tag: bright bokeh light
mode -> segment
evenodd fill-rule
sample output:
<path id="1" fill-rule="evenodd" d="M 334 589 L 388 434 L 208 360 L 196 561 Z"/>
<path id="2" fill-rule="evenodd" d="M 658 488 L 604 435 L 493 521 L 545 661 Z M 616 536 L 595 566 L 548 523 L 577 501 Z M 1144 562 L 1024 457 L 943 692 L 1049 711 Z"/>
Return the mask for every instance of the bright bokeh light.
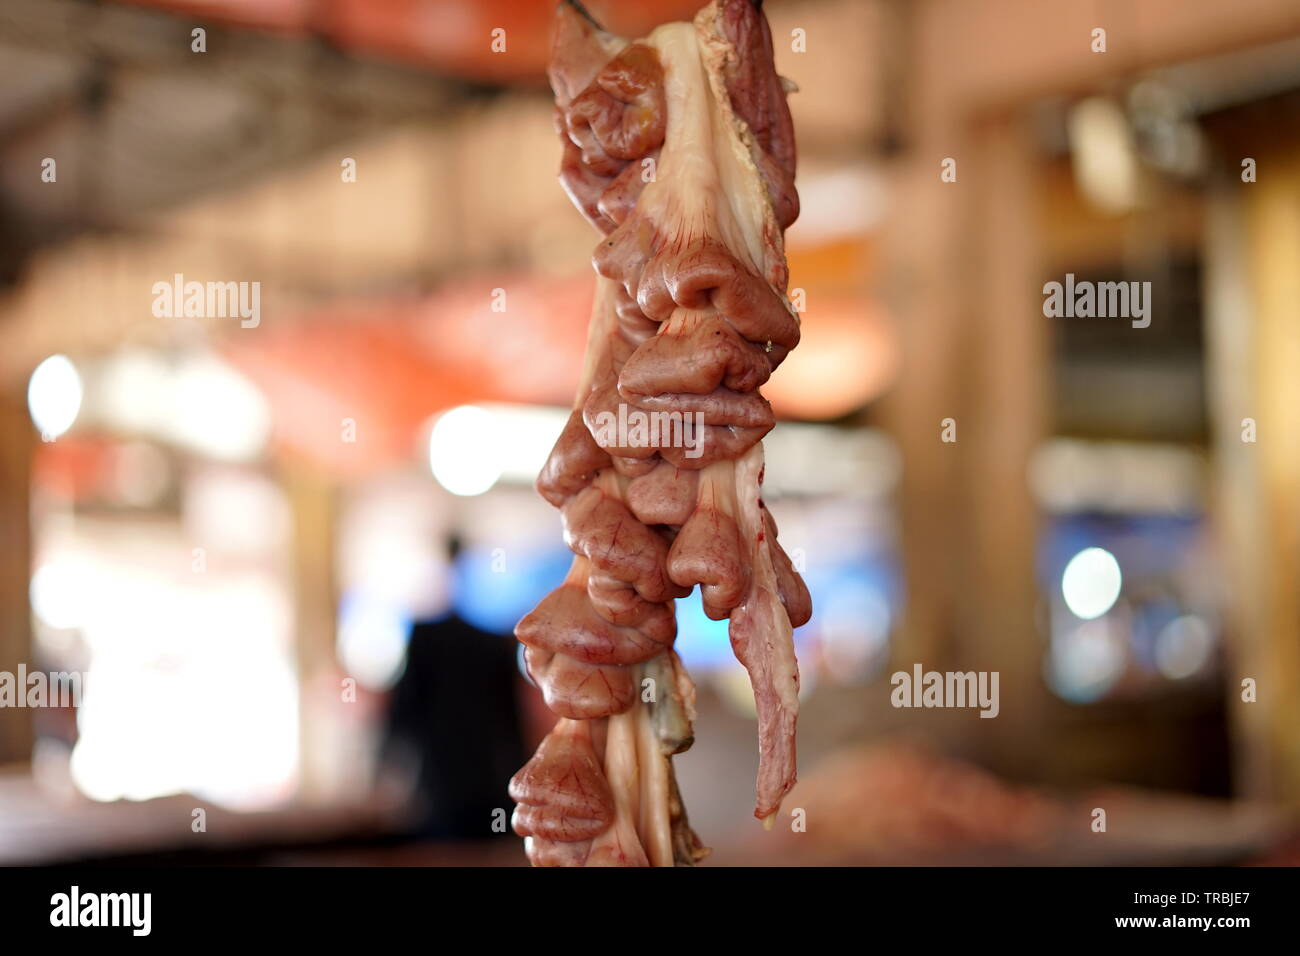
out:
<path id="1" fill-rule="evenodd" d="M 207 457 L 228 461 L 253 460 L 261 453 L 269 439 L 272 423 L 270 406 L 258 388 L 229 364 L 211 355 L 196 355 L 179 364 L 171 384 L 169 426 L 170 436 L 174 441 Z"/>
<path id="2" fill-rule="evenodd" d="M 434 424 L 429 441 L 429 464 L 434 477 L 447 491 L 460 496 L 480 495 L 492 488 L 502 474 L 501 448 L 495 415 L 477 406 L 460 406 L 443 413 Z"/>
<path id="3" fill-rule="evenodd" d="M 1127 117 L 1120 105 L 1105 97 L 1092 97 L 1081 101 L 1072 108 L 1068 116 L 1068 132 L 1072 153 L 1074 175 L 1080 192 L 1102 210 L 1116 214 L 1130 211 L 1138 202 L 1141 189 L 1141 165 Z"/>
<path id="4" fill-rule="evenodd" d="M 31 376 L 28 391 L 28 404 L 31 417 L 36 427 L 46 440 L 53 440 L 66 432 L 76 420 L 83 399 L 83 388 L 81 378 L 72 362 L 65 355 L 58 354 L 49 357 L 40 363 Z"/>
<path id="5" fill-rule="evenodd" d="M 206 458 L 234 462 L 255 461 L 262 455 L 271 436 L 273 421 L 270 403 L 254 382 L 218 355 L 202 349 L 175 357 L 142 348 L 125 348 L 100 364 L 94 380 L 97 420 L 114 430 L 178 446 Z"/>
<path id="6" fill-rule="evenodd" d="M 1094 547 L 1082 550 L 1070 560 L 1063 573 L 1061 585 L 1065 602 L 1071 612 L 1081 619 L 1090 620 L 1102 616 L 1113 607 L 1120 593 L 1122 582 L 1121 570 L 1115 557 L 1105 549 Z"/>
<path id="7" fill-rule="evenodd" d="M 382 691 L 390 688 L 402 672 L 410 623 L 400 608 L 379 600 L 358 595 L 345 599 L 340 610 L 337 643 L 339 658 L 347 673 L 354 676 L 366 687 Z"/>
<path id="8" fill-rule="evenodd" d="M 90 593 L 94 583 L 93 574 L 81 563 L 72 559 L 65 558 L 40 566 L 32 576 L 29 588 L 31 606 L 37 618 L 49 627 L 60 629 L 76 628 L 83 623 L 85 606 L 91 597 Z"/>
<path id="9" fill-rule="evenodd" d="M 299 738 L 298 685 L 290 636 L 292 615 L 287 596 L 275 586 L 252 575 L 221 576 L 212 571 L 183 581 L 172 573 L 124 562 L 105 563 L 95 569 L 102 583 L 82 625 L 89 662 L 70 769 L 77 789 L 94 800 L 144 800 L 184 791 L 233 809 L 259 809 L 287 800 L 296 780 Z"/>
<path id="10" fill-rule="evenodd" d="M 1050 683 L 1062 698 L 1078 703 L 1087 703 L 1102 698 L 1123 674 L 1126 662 L 1124 637 L 1106 624 L 1106 620 L 1093 620 L 1054 637 L 1051 652 L 1046 661 Z"/>
<path id="11" fill-rule="evenodd" d="M 1163 628 L 1156 638 L 1155 657 L 1157 667 L 1164 676 L 1176 680 L 1188 678 L 1204 668 L 1209 661 L 1213 647 L 1213 637 L 1209 627 L 1204 620 L 1195 615 L 1185 615 L 1175 619 Z"/>
<path id="12" fill-rule="evenodd" d="M 109 426 L 124 433 L 170 438 L 169 419 L 173 411 L 173 369 L 162 353 L 138 347 L 124 347 L 105 359 L 102 364 L 96 391 L 96 409 Z"/>

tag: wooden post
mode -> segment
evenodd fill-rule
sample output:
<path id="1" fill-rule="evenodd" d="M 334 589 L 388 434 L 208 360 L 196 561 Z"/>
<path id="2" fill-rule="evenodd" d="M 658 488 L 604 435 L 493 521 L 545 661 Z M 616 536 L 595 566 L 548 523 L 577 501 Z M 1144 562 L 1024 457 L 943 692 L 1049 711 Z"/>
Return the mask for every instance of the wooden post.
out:
<path id="1" fill-rule="evenodd" d="M 0 393 L 0 610 L 0 670 L 16 673 L 20 663 L 34 667 L 30 608 L 28 593 L 31 574 L 30 488 L 32 457 L 36 438 L 23 398 L 11 390 Z M 25 708 L 6 708 L 0 711 L 0 764 L 25 762 L 30 759 L 33 741 L 32 711 Z"/>
<path id="2" fill-rule="evenodd" d="M 1230 577 L 1230 644 L 1226 672 L 1228 709 L 1233 728 L 1236 784 L 1240 795 L 1300 807 L 1300 602 L 1300 154 L 1300 137 L 1272 128 L 1265 134 L 1243 140 L 1269 144 L 1266 150 L 1249 149 L 1258 164 L 1257 182 L 1243 183 L 1236 168 L 1242 139 L 1238 136 L 1210 205 L 1207 242 L 1209 366 L 1214 387 L 1210 397 L 1215 428 L 1216 513 Z M 1243 679 L 1256 683 L 1256 702 L 1243 701 Z"/>
<path id="3" fill-rule="evenodd" d="M 332 762 L 336 741 L 331 739 L 333 724 L 322 716 L 330 711 L 322 705 L 323 685 L 335 671 L 336 617 L 338 601 L 335 568 L 336 491 L 326 478 L 302 465 L 287 465 L 282 472 L 293 518 L 292 573 L 295 615 L 295 643 L 299 691 L 299 796 L 308 802 L 328 799 L 336 779 Z"/>
<path id="4" fill-rule="evenodd" d="M 1048 696 L 1042 674 L 1046 644 L 1034 621 L 1038 592 L 1035 570 L 1040 514 L 1028 480 L 1031 455 L 1044 438 L 1049 410 L 1050 328 L 1042 313 L 1042 238 L 1038 222 L 1037 160 L 1032 136 L 1023 119 L 1008 117 L 982 123 L 974 130 L 972 158 L 966 173 L 976 180 L 968 185 L 973 208 L 965 260 L 970 264 L 963 321 L 975 333 L 967 340 L 966 429 L 961 438 L 962 488 L 965 495 L 961 602 L 956 619 L 958 667 L 999 673 L 1000 713 L 986 733 L 973 735 L 972 743 L 990 765 L 1015 776 L 1033 775 L 1039 766 Z"/>

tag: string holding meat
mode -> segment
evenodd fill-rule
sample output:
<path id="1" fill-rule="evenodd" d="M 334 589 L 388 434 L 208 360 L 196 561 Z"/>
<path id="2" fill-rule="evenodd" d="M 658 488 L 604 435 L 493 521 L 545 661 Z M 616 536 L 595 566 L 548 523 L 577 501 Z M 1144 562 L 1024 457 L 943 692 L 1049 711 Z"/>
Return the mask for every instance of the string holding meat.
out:
<path id="1" fill-rule="evenodd" d="M 560 179 L 578 209 L 603 235 L 592 260 L 598 276 L 583 374 L 572 413 L 536 484 L 563 516 L 565 540 L 576 556 L 565 581 L 517 625 L 527 667 L 559 722 L 511 784 L 515 826 L 534 865 L 694 865 L 707 853 L 688 823 L 670 759 L 693 743 L 694 687 L 675 651 L 674 601 L 699 585 L 706 614 L 729 619 L 730 643 L 753 683 L 760 730 L 756 815 L 769 827 L 794 780 L 799 678 L 791 631 L 811 617 L 810 595 L 777 540 L 777 525 L 762 500 L 763 438 L 775 421 L 759 389 L 799 340 L 799 318 L 789 304 L 782 232 L 798 216 L 792 124 L 760 0 L 712 0 L 691 23 L 667 23 L 642 40 L 628 41 L 605 32 L 577 2 L 559 5 L 550 73 L 563 152 Z"/>

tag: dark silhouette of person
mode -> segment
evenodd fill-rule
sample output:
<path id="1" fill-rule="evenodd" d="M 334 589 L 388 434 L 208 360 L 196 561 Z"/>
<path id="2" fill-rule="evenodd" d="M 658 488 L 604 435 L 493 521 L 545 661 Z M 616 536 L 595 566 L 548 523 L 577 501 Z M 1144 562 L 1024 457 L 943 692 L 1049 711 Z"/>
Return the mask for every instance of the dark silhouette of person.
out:
<path id="1" fill-rule="evenodd" d="M 518 674 L 516 645 L 512 636 L 483 631 L 460 617 L 454 610 L 454 587 L 452 609 L 439 619 L 415 622 L 410 635 L 404 670 L 391 692 L 385 747 L 386 756 L 403 753 L 417 762 L 411 820 L 405 834 L 413 838 L 441 840 L 483 840 L 509 833 L 508 818 L 514 804 L 507 795 L 508 780 L 526 760 L 517 697 Z M 447 540 L 453 571 L 460 551 L 459 540 L 453 535 Z"/>

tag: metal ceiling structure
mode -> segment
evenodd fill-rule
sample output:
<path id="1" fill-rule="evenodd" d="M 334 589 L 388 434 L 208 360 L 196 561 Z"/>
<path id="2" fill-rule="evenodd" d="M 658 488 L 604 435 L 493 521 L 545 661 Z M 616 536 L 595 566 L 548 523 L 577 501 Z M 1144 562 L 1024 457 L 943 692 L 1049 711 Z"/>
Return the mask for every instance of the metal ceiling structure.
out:
<path id="1" fill-rule="evenodd" d="M 284 168 L 336 142 L 417 117 L 434 115 L 482 89 L 408 66 L 352 57 L 314 35 L 259 32 L 207 24 L 206 53 L 191 52 L 193 22 L 159 10 L 75 0 L 8 0 L 0 10 L 0 270 L 0 281 L 12 284 L 32 251 L 86 231 L 131 230 L 141 219 L 186 199 L 251 182 L 265 171 Z M 72 189 L 42 188 L 42 162 L 55 157 L 58 181 L 76 184 Z"/>

